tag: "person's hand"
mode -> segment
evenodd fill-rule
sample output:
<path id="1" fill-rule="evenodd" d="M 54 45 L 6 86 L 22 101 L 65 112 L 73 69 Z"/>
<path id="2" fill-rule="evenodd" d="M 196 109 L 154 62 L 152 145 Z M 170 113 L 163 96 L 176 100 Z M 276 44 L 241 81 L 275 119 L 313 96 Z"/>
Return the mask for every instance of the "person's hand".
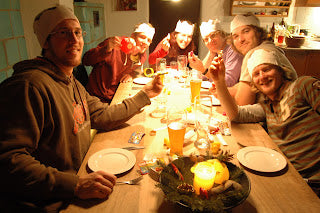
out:
<path id="1" fill-rule="evenodd" d="M 120 80 L 121 83 L 125 83 L 130 82 L 133 80 L 132 76 L 129 74 L 125 74 Z"/>
<path id="2" fill-rule="evenodd" d="M 168 52 L 170 47 L 170 41 L 169 43 L 170 38 L 170 34 L 168 34 L 161 42 L 161 46 L 164 51 Z"/>
<path id="3" fill-rule="evenodd" d="M 199 71 L 203 73 L 205 70 L 205 68 L 201 60 L 194 54 L 190 52 L 188 54 L 188 60 L 190 67 Z"/>
<path id="4" fill-rule="evenodd" d="M 120 49 L 121 45 L 121 39 L 117 36 L 113 37 L 112 37 L 108 39 L 108 43 L 106 48 L 106 52 L 109 52 L 113 50 L 114 49 Z"/>
<path id="5" fill-rule="evenodd" d="M 156 75 L 154 79 L 143 87 L 142 90 L 146 93 L 149 98 L 152 98 L 160 94 L 162 90 L 163 86 L 163 84 L 159 75 Z"/>
<path id="6" fill-rule="evenodd" d="M 113 189 L 113 187 L 116 183 L 116 181 L 117 177 L 114 175 L 110 173 L 102 171 L 97 171 L 80 177 L 75 189 L 75 194 L 78 198 L 82 199 L 99 198 L 101 199 L 106 198 L 112 193 Z"/>
<path id="7" fill-rule="evenodd" d="M 215 84 L 225 83 L 225 66 L 223 60 L 221 56 L 218 56 L 214 58 L 209 68 L 209 69 L 208 73 L 210 78 L 214 81 Z"/>

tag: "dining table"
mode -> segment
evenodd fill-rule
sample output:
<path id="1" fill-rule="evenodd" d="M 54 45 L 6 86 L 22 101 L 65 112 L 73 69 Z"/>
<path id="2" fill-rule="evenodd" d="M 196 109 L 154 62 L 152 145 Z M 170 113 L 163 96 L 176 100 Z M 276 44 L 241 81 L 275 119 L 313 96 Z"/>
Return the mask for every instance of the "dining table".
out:
<path id="1" fill-rule="evenodd" d="M 266 132 L 260 123 L 237 123 L 231 122 L 231 135 L 222 135 L 223 139 L 227 144 L 221 146 L 221 150 L 227 150 L 235 156 L 230 162 L 243 169 L 250 182 L 250 193 L 245 201 L 226 212 L 256 213 L 287 212 L 316 212 L 320 212 L 320 200 Z M 131 150 L 136 159 L 134 166 L 126 171 L 116 176 L 119 181 L 128 180 L 141 176 L 140 164 L 144 161 L 167 158 L 168 154 L 168 148 L 165 144 L 165 139 L 169 137 L 164 117 L 155 117 L 151 114 L 157 107 L 157 97 L 151 99 L 151 104 L 144 107 L 140 112 L 118 127 L 110 131 L 98 131 L 93 138 L 91 145 L 78 172 L 79 176 L 93 172 L 88 165 L 89 159 L 96 153 L 104 149 L 128 147 L 129 146 L 144 147 L 143 149 Z M 103 212 L 114 213 L 157 213 L 192 212 L 190 208 L 167 200 L 165 194 L 157 185 L 157 180 L 149 174 L 144 174 L 142 179 L 137 185 L 119 184 L 115 185 L 111 194 L 105 199 L 91 199 L 83 200 L 74 198 L 61 213 L 79 213 L 84 212 L 99 213 Z M 237 155 L 239 150 L 251 146 L 265 147 L 274 150 L 282 155 L 286 162 L 286 166 L 279 171 L 263 172 L 248 168 L 239 162 Z M 167 96 L 167 102 L 175 102 L 181 104 L 190 104 L 190 88 L 185 84 L 173 79 L 169 86 L 165 86 L 164 90 Z M 119 104 L 125 99 L 131 97 L 141 90 L 144 84 L 129 83 L 120 83 L 111 104 Z M 145 134 L 139 144 L 128 143 L 133 132 L 141 132 Z M 186 157 L 196 151 L 192 142 L 183 147 L 183 153 Z M 222 106 L 214 106 L 214 112 L 219 117 L 224 118 Z M 201 94 L 209 94 L 208 88 L 201 88 Z M 219 140 L 215 135 L 213 140 Z"/>

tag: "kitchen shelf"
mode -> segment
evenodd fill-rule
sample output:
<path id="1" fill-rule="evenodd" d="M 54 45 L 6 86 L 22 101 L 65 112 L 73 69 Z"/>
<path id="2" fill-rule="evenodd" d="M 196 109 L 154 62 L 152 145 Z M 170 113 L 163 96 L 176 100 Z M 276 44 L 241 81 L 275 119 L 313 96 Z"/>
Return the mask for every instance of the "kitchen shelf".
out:
<path id="1" fill-rule="evenodd" d="M 245 14 L 249 12 L 253 13 L 254 14 L 259 17 L 288 17 L 290 7 L 291 3 L 291 0 L 284 1 L 284 0 L 281 1 L 277 0 L 272 1 L 268 0 L 248 0 L 246 1 L 234 0 L 232 1 L 231 10 L 231 15 L 234 16 L 240 14 Z M 272 14 L 275 10 L 278 14 Z"/>

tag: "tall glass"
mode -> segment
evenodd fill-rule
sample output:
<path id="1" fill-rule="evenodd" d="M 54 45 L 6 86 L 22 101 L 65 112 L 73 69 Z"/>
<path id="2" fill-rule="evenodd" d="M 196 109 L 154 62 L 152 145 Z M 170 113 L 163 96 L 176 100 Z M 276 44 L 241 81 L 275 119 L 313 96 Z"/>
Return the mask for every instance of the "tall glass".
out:
<path id="1" fill-rule="evenodd" d="M 166 59 L 164 58 L 157 58 L 156 61 L 156 71 L 159 72 L 164 72 L 166 69 Z"/>
<path id="2" fill-rule="evenodd" d="M 202 82 L 202 74 L 201 72 L 196 70 L 192 70 L 190 76 L 190 80 L 191 96 L 191 102 L 194 103 L 195 98 L 199 99 L 200 95 L 200 91 Z"/>
<path id="3" fill-rule="evenodd" d="M 186 130 L 186 114 L 185 110 L 181 108 L 172 107 L 168 109 L 167 114 L 167 122 L 168 130 L 170 145 L 170 153 L 171 155 L 175 154 L 180 156 L 183 155 L 183 150 L 184 138 Z"/>
<path id="4" fill-rule="evenodd" d="M 195 114 L 197 138 L 194 144 L 197 149 L 198 149 L 199 153 L 205 155 L 210 149 L 210 141 L 209 136 L 210 132 L 209 128 L 213 112 L 211 111 L 213 110 L 212 105 L 212 100 L 211 96 L 207 95 L 200 95 L 199 98 L 196 98 L 194 104 L 194 112 Z"/>
<path id="5" fill-rule="evenodd" d="M 179 71 L 183 71 L 187 66 L 188 60 L 187 61 L 187 56 L 185 55 L 180 55 L 177 57 L 178 69 Z"/>

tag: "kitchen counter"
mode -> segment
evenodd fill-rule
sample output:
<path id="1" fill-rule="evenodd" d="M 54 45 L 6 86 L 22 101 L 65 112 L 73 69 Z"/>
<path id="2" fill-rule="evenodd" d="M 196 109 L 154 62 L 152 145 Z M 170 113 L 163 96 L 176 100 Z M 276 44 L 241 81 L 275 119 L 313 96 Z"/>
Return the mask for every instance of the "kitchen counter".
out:
<path id="1" fill-rule="evenodd" d="M 291 48 L 284 45 L 285 46 L 278 46 L 284 50 L 286 56 L 292 64 L 296 70 L 298 76 L 302 76 L 306 75 L 313 76 L 319 78 L 320 78 L 320 42 L 307 39 L 304 44 L 304 45 L 299 48 Z"/>

